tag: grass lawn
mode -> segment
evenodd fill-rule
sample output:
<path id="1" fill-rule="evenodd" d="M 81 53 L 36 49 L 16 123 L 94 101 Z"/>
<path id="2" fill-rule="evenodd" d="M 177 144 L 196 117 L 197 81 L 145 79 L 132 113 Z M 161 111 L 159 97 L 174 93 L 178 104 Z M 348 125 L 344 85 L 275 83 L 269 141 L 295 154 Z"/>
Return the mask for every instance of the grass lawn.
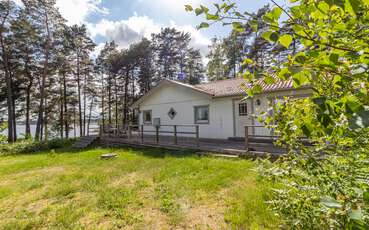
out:
<path id="1" fill-rule="evenodd" d="M 102 148 L 76 152 L 48 152 L 32 155 L 4 156 L 0 157 L 0 229 L 114 229 L 118 228 L 129 229 L 256 229 L 273 229 L 278 221 L 267 209 L 265 203 L 268 186 L 257 180 L 253 162 L 246 160 L 235 160 L 196 156 L 179 152 L 175 153 L 169 151 L 156 149 L 137 150 L 129 149 L 106 149 Z M 99 160 L 101 153 L 118 153 L 118 158 L 110 160 Z"/>

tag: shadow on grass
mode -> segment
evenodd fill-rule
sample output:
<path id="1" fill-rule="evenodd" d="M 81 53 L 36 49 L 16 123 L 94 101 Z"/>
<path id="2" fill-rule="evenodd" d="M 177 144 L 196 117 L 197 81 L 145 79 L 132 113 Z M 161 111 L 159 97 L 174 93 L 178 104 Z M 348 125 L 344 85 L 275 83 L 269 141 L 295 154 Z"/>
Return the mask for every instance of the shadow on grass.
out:
<path id="1" fill-rule="evenodd" d="M 99 148 L 106 149 L 111 149 L 112 151 L 117 150 L 130 152 L 134 151 L 134 153 L 138 155 L 142 155 L 147 157 L 154 158 L 177 157 L 175 158 L 191 157 L 198 156 L 197 152 L 192 150 L 171 150 L 163 148 L 146 147 L 142 146 L 134 146 L 124 145 L 117 147 L 111 147 L 103 145 L 97 143 L 81 151 L 87 151 L 92 150 Z M 71 150 L 72 153 L 79 152 L 81 152 L 75 150 Z"/>

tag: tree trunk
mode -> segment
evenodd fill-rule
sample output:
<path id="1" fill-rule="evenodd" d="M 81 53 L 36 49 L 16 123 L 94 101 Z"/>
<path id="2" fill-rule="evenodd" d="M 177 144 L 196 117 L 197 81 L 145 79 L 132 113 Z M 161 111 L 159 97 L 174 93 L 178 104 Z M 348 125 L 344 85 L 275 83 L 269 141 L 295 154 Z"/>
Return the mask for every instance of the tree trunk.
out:
<path id="1" fill-rule="evenodd" d="M 84 75 L 84 79 L 83 96 L 84 105 L 83 114 L 83 136 L 85 136 L 86 132 L 86 119 L 87 103 L 87 74 Z"/>
<path id="2" fill-rule="evenodd" d="M 32 137 L 30 125 L 30 111 L 31 93 L 33 82 L 32 78 L 29 78 L 30 80 L 27 86 L 26 91 L 26 112 L 25 117 L 26 115 L 26 120 L 25 129 L 26 139 L 28 139 Z"/>
<path id="3" fill-rule="evenodd" d="M 45 110 L 44 114 L 45 112 L 44 121 L 44 140 L 47 141 L 48 141 L 48 116 L 47 105 L 48 107 L 47 102 L 47 98 L 45 98 Z"/>
<path id="4" fill-rule="evenodd" d="M 63 93 L 64 107 L 65 119 L 64 117 L 65 132 L 65 136 L 68 140 L 69 136 L 69 124 L 68 109 L 67 90 L 67 86 L 65 73 L 63 73 Z"/>
<path id="5" fill-rule="evenodd" d="M 117 129 L 118 125 L 118 93 L 117 80 L 117 76 L 114 77 L 115 91 L 115 126 Z"/>
<path id="6" fill-rule="evenodd" d="M 60 101 L 60 122 L 59 120 L 60 128 L 60 136 L 62 140 L 64 137 L 64 105 L 63 101 L 64 103 L 63 86 L 62 82 L 61 80 L 59 85 Z"/>
<path id="7" fill-rule="evenodd" d="M 102 114 L 102 123 L 104 129 L 105 126 L 105 100 L 104 102 L 105 97 L 104 82 L 104 77 L 102 74 L 102 88 L 101 92 L 102 102 L 101 100 L 102 111 L 101 116 Z"/>
<path id="8" fill-rule="evenodd" d="M 76 132 L 76 109 L 74 106 L 73 113 L 73 125 L 74 129 L 73 127 L 74 133 L 74 138 L 76 138 L 77 137 Z"/>
<path id="9" fill-rule="evenodd" d="M 47 34 L 47 38 L 45 46 L 45 59 L 43 69 L 41 86 L 40 87 L 40 99 L 38 117 L 36 129 L 35 139 L 37 140 L 42 139 L 42 133 L 40 137 L 40 133 L 42 132 L 43 119 L 44 109 L 45 89 L 46 77 L 48 73 L 49 52 L 51 47 L 51 40 L 51 36 L 49 28 L 48 14 L 46 12 L 45 17 L 45 25 Z"/>
<path id="10" fill-rule="evenodd" d="M 87 134 L 89 137 L 90 133 L 90 127 L 92 112 L 93 105 L 94 99 L 94 95 L 91 100 L 89 111 L 88 121 L 87 126 Z"/>
<path id="11" fill-rule="evenodd" d="M 12 100 L 13 98 L 12 104 L 13 112 L 12 110 L 13 114 L 12 116 L 13 118 L 13 136 L 15 143 L 17 140 L 17 131 L 16 126 L 17 128 L 16 121 L 16 112 L 15 99 L 13 96 Z M 12 85 L 13 87 L 13 84 Z M 13 90 L 14 92 L 14 89 Z"/>
<path id="12" fill-rule="evenodd" d="M 125 126 L 127 123 L 128 117 L 127 119 L 128 111 L 128 94 L 129 78 L 129 70 L 127 70 L 126 75 L 124 90 L 124 100 L 123 117 L 123 125 Z"/>
<path id="13" fill-rule="evenodd" d="M 12 144 L 15 140 L 14 133 L 14 126 L 13 128 L 14 123 L 13 110 L 14 110 L 13 103 L 12 78 L 11 80 L 10 66 L 9 59 L 6 50 L 4 42 L 4 38 L 2 33 L 0 33 L 0 39 L 2 51 L 3 64 L 6 81 L 7 97 L 7 102 L 8 112 L 7 110 L 8 116 L 8 142 Z"/>
<path id="14" fill-rule="evenodd" d="M 111 95 L 112 97 L 111 88 L 111 78 L 109 75 L 108 82 L 108 117 L 109 125 L 112 124 L 112 120 L 111 105 Z"/>
<path id="15" fill-rule="evenodd" d="M 77 54 L 77 78 L 78 96 L 78 100 L 79 118 L 79 129 L 80 131 L 79 135 L 80 137 L 83 136 L 83 127 L 82 112 L 81 95 L 80 75 L 80 65 L 79 54 Z"/>

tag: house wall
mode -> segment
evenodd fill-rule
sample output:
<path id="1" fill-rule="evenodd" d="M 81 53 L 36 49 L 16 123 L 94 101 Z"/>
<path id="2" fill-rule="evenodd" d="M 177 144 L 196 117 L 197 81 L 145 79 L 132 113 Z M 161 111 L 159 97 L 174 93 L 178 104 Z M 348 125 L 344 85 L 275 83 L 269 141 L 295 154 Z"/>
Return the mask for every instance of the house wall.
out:
<path id="1" fill-rule="evenodd" d="M 278 100 L 282 100 L 285 97 L 307 97 L 311 95 L 312 93 L 313 92 L 309 89 L 298 89 L 300 90 L 278 91 L 264 94 L 260 94 L 256 95 L 253 99 L 254 114 L 257 116 L 265 112 L 268 112 L 269 108 Z M 254 128 L 253 133 L 255 135 L 267 136 L 271 135 L 271 131 L 265 128 Z M 260 125 L 264 125 L 260 123 L 259 123 L 257 119 L 254 119 L 253 124 L 257 126 Z M 258 99 L 260 100 L 261 104 L 259 105 L 256 103 Z"/>
<path id="2" fill-rule="evenodd" d="M 195 120 L 194 113 L 194 107 L 196 106 L 209 105 L 209 124 L 199 124 L 199 130 L 200 138 L 205 138 L 226 139 L 233 136 L 233 103 L 231 98 L 225 98 L 213 99 L 208 95 L 183 87 L 174 85 L 164 86 L 159 90 L 155 92 L 140 105 L 140 111 L 139 119 L 141 125 L 143 122 L 143 115 L 142 111 L 148 110 L 152 110 L 152 119 L 159 118 L 161 121 L 161 125 L 194 125 Z M 196 128 L 192 127 L 178 127 L 178 132 L 194 132 Z M 172 120 L 167 114 L 172 107 L 178 114 Z M 161 131 L 173 131 L 173 127 L 160 127 Z M 145 130 L 154 130 L 154 128 L 149 126 L 145 126 Z M 166 135 L 173 135 L 171 134 L 163 134 Z"/>
<path id="3" fill-rule="evenodd" d="M 242 99 L 239 97 L 232 97 L 212 98 L 204 93 L 198 92 L 186 87 L 171 84 L 169 85 L 164 85 L 159 89 L 143 101 L 139 106 L 140 111 L 139 118 L 140 125 L 143 124 L 143 111 L 148 110 L 152 110 L 152 120 L 159 117 L 161 125 L 195 125 L 194 107 L 197 106 L 209 105 L 209 124 L 199 124 L 200 129 L 200 138 L 226 139 L 230 137 L 240 137 L 244 136 L 244 132 L 234 132 L 238 128 L 243 130 L 244 124 L 240 124 L 235 119 L 239 110 L 235 107 L 235 103 Z M 286 96 L 301 97 L 305 97 L 311 95 L 311 90 L 294 90 L 290 91 L 282 91 L 257 95 L 252 99 L 250 99 L 250 108 L 247 109 L 253 114 L 258 115 L 268 110 L 271 104 L 277 99 L 282 99 Z M 265 128 L 255 128 L 250 130 L 250 134 L 259 135 L 270 135 L 271 131 Z M 195 132 L 195 127 L 178 127 L 177 132 Z M 177 113 L 174 119 L 170 119 L 168 113 L 172 107 Z M 160 131 L 173 131 L 173 127 L 160 126 Z M 250 125 L 262 125 L 255 118 L 250 118 L 252 121 Z M 148 131 L 155 131 L 154 127 L 147 125 L 144 129 Z M 259 98 L 261 104 L 257 106 L 256 102 Z M 194 135 L 179 135 L 177 136 L 189 136 L 194 137 Z M 174 135 L 172 134 L 162 134 L 165 135 Z"/>

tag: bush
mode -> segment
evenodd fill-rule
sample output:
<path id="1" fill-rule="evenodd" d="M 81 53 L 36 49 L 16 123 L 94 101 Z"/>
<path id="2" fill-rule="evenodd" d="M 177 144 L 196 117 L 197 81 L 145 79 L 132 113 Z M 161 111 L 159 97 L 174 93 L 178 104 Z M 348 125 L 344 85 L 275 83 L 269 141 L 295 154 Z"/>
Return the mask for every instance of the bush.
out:
<path id="1" fill-rule="evenodd" d="M 52 139 L 54 140 L 44 141 L 40 142 L 32 140 L 24 140 L 11 144 L 1 144 L 0 147 L 0 155 L 9 155 L 26 154 L 30 154 L 42 151 L 45 151 L 53 149 L 67 148 L 71 146 L 75 141 L 75 139 Z"/>

